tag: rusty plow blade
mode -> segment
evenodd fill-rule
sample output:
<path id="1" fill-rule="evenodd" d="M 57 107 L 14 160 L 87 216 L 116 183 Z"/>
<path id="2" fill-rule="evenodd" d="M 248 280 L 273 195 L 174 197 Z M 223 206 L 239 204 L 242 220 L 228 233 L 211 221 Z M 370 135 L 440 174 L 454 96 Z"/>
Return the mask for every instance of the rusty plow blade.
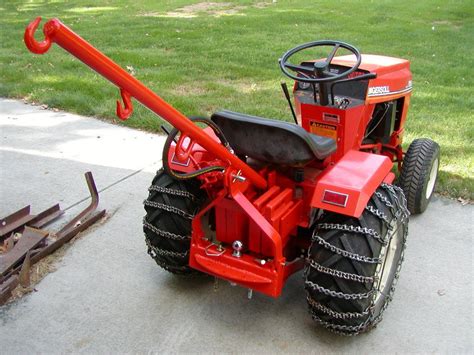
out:
<path id="1" fill-rule="evenodd" d="M 0 220 L 0 242 L 8 239 L 13 233 L 22 231 L 26 225 L 28 226 L 39 229 L 49 224 L 62 215 L 65 212 L 60 209 L 59 204 L 57 204 L 41 212 L 37 215 L 33 215 L 30 213 L 31 209 L 30 205 L 27 206 Z"/>
<path id="2" fill-rule="evenodd" d="M 75 236 L 88 228 L 105 216 L 106 210 L 96 212 L 99 202 L 99 195 L 91 172 L 86 172 L 85 176 L 91 200 L 88 206 L 67 223 L 57 232 L 50 232 L 40 229 L 53 221 L 64 213 L 57 204 L 36 215 L 31 214 L 29 205 L 0 220 L 0 243 L 3 243 L 3 254 L 0 254 L 0 305 L 4 304 L 9 298 L 15 288 L 19 285 L 26 287 L 30 287 L 30 270 L 32 265 L 49 255 L 71 240 Z"/>

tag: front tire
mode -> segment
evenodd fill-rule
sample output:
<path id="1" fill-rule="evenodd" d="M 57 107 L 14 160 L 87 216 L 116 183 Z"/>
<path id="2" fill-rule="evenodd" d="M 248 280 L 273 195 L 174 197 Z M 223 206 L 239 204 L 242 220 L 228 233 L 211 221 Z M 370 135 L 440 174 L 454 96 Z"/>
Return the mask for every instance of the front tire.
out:
<path id="1" fill-rule="evenodd" d="M 205 194 L 195 179 L 189 180 L 175 180 L 161 168 L 157 173 L 149 189 L 149 197 L 143 202 L 146 214 L 143 220 L 143 228 L 149 255 L 153 258 L 160 267 L 174 274 L 189 274 L 195 271 L 188 266 L 192 225 L 192 219 L 204 202 Z"/>
<path id="2" fill-rule="evenodd" d="M 423 138 L 414 140 L 410 145 L 403 160 L 402 168 L 398 184 L 403 190 L 405 194 L 409 211 L 413 214 L 419 214 L 425 211 L 430 201 L 433 194 L 438 174 L 440 155 L 440 148 L 438 144 L 430 139 Z"/>
<path id="3" fill-rule="evenodd" d="M 402 262 L 408 228 L 408 212 L 402 190 L 395 186 L 382 184 L 373 195 L 360 218 L 350 217 L 334 213 L 325 213 L 319 221 L 313 234 L 312 243 L 308 255 L 308 262 L 305 268 L 305 286 L 309 310 L 314 320 L 331 331 L 346 335 L 353 335 L 370 330 L 381 320 L 382 314 L 391 299 Z"/>

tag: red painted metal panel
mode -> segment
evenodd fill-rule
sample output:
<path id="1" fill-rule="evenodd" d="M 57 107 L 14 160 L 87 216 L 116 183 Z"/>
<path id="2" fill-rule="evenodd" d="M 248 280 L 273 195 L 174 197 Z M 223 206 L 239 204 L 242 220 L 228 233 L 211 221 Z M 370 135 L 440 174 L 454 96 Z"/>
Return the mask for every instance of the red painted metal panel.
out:
<path id="1" fill-rule="evenodd" d="M 259 254 L 261 254 L 261 242 L 264 237 L 263 238 L 262 232 L 259 226 L 254 221 L 250 221 L 249 224 L 249 242 L 248 246 L 250 251 Z"/>
<path id="2" fill-rule="evenodd" d="M 216 219 L 216 237 L 218 241 L 229 244 L 236 240 L 241 240 L 246 247 L 248 243 L 248 220 L 239 206 L 232 199 L 225 198 L 215 207 Z"/>
<path id="3" fill-rule="evenodd" d="M 368 107 L 364 105 L 360 105 L 342 110 L 337 108 L 326 106 L 322 106 L 300 102 L 296 96 L 297 105 L 301 107 L 303 128 L 312 133 L 318 135 L 322 135 L 336 140 L 337 146 L 337 151 L 329 157 L 330 161 L 334 162 L 343 157 L 346 152 L 352 149 L 358 149 L 365 130 L 363 123 L 364 118 L 368 116 Z M 337 118 L 337 122 L 328 122 L 325 118 L 329 115 Z M 333 133 L 328 129 L 323 128 L 323 132 L 320 131 L 320 126 L 331 128 Z"/>
<path id="4" fill-rule="evenodd" d="M 291 233 L 295 232 L 296 226 L 301 222 L 302 216 L 301 216 L 303 209 L 303 201 L 299 200 L 281 217 L 280 228 L 280 234 L 282 238 L 282 242 L 284 246 L 285 246 Z"/>
<path id="5" fill-rule="evenodd" d="M 263 265 L 260 264 L 258 259 L 244 253 L 240 258 L 232 256 L 232 251 L 228 249 L 221 253 L 211 245 L 210 249 L 200 245 L 193 245 L 190 260 L 190 266 L 201 271 L 236 283 L 243 286 L 273 297 L 278 297 L 281 293 L 285 279 L 291 274 L 286 272 L 283 264 L 270 261 Z M 218 256 L 209 256 L 214 253 Z"/>
<path id="6" fill-rule="evenodd" d="M 195 258 L 198 264 L 208 271 L 221 277 L 225 277 L 225 278 L 245 284 L 249 283 L 254 284 L 269 284 L 273 281 L 271 278 L 262 276 L 258 273 L 249 271 L 243 268 L 230 265 L 229 261 L 221 261 L 227 258 L 219 258 L 221 259 L 211 258 L 197 254 L 196 253 Z"/>
<path id="7" fill-rule="evenodd" d="M 236 192 L 233 196 L 235 201 L 240 205 L 250 219 L 251 220 L 258 225 L 261 230 L 263 236 L 263 240 L 268 240 L 272 245 L 272 254 L 277 261 L 281 261 L 285 258 L 283 258 L 281 237 L 277 231 L 273 227 L 264 217 L 244 195 L 240 192 Z"/>
<path id="8" fill-rule="evenodd" d="M 333 166 L 325 171 L 320 176 L 312 199 L 311 206 L 355 217 L 360 217 L 371 196 L 389 173 L 393 165 L 390 159 L 384 156 L 351 150 Z M 346 208 L 323 202 L 324 194 L 326 190 L 342 193 L 348 195 Z"/>
<path id="9" fill-rule="evenodd" d="M 254 205 L 260 212 L 268 201 L 273 198 L 276 194 L 280 192 L 280 187 L 278 186 L 273 186 L 267 191 L 254 201 Z"/>
<path id="10" fill-rule="evenodd" d="M 280 192 L 279 194 L 266 204 L 264 212 L 265 217 L 269 220 L 270 220 L 278 207 L 283 203 L 291 201 L 293 193 L 293 192 L 290 188 L 286 188 L 286 189 Z"/>
<path id="11" fill-rule="evenodd" d="M 364 70 L 378 74 L 378 76 L 393 72 L 398 70 L 409 69 L 410 65 L 409 61 L 405 59 L 398 58 L 378 55 L 362 54 L 362 60 L 359 69 Z M 338 65 L 351 66 L 355 65 L 355 58 L 351 54 L 346 56 L 340 56 L 336 57 L 332 60 L 332 64 Z"/>

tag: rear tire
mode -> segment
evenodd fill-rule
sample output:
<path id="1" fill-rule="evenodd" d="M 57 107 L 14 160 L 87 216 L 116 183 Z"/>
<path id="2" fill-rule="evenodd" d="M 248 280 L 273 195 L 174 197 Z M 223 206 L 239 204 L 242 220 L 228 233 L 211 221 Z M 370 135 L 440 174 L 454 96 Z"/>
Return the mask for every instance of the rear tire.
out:
<path id="1" fill-rule="evenodd" d="M 371 198 L 360 219 L 329 212 L 324 214 L 318 222 L 312 238 L 312 243 L 308 255 L 308 262 L 305 268 L 305 286 L 309 310 L 314 320 L 331 331 L 346 335 L 354 335 L 370 330 L 381 320 L 382 314 L 391 299 L 402 262 L 408 228 L 408 212 L 402 190 L 395 186 L 382 184 Z"/>
<path id="2" fill-rule="evenodd" d="M 192 218 L 199 209 L 204 201 L 205 195 L 197 180 L 175 180 L 161 169 L 157 173 L 149 189 L 149 197 L 143 202 L 146 213 L 143 222 L 143 228 L 145 235 L 145 240 L 148 247 L 148 253 L 160 267 L 174 274 L 189 274 L 195 271 L 189 267 L 189 255 L 192 225 Z"/>
<path id="3" fill-rule="evenodd" d="M 403 160 L 402 168 L 398 184 L 403 190 L 405 194 L 409 211 L 413 214 L 419 214 L 425 211 L 430 201 L 433 194 L 438 174 L 440 155 L 440 148 L 437 143 L 429 139 L 422 138 L 414 140 L 410 145 Z"/>

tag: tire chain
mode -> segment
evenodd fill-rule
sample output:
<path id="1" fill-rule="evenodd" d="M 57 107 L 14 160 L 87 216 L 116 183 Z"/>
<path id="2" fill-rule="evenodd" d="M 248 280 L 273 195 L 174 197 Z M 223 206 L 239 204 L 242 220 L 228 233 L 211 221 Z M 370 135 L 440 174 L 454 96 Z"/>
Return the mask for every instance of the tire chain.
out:
<path id="1" fill-rule="evenodd" d="M 387 226 L 390 226 L 391 221 L 388 219 L 387 215 L 378 209 L 372 206 L 368 205 L 364 208 L 385 222 Z"/>
<path id="2" fill-rule="evenodd" d="M 311 307 L 327 314 L 333 317 L 333 318 L 342 319 L 347 319 L 358 318 L 366 316 L 369 314 L 369 309 L 367 309 L 362 312 L 339 312 L 335 311 L 330 308 L 325 306 L 320 303 L 309 297 L 307 297 L 307 300 Z"/>
<path id="3" fill-rule="evenodd" d="M 189 270 L 188 266 L 170 265 L 156 256 L 158 255 L 185 258 L 189 255 L 189 251 L 184 252 L 176 252 L 159 248 L 151 244 L 151 242 L 145 233 L 145 239 L 149 254 L 161 268 L 173 273 L 178 273 L 187 274 Z M 143 218 L 143 226 L 158 235 L 170 239 L 180 241 L 189 241 L 192 237 L 188 235 L 181 235 L 159 229 Z M 145 200 L 143 205 L 154 207 L 169 212 L 177 214 L 187 219 L 192 219 L 194 216 L 178 208 L 164 204 Z M 185 191 L 163 187 L 158 185 L 151 185 L 148 191 L 155 191 L 171 195 L 185 197 L 195 201 L 196 197 L 187 191 Z"/>
<path id="4" fill-rule="evenodd" d="M 154 191 L 168 194 L 178 196 L 187 197 L 194 201 L 196 201 L 197 200 L 195 196 L 189 192 L 187 191 L 173 189 L 164 187 L 157 185 L 151 185 L 148 190 L 150 191 Z"/>
<path id="5" fill-rule="evenodd" d="M 369 324 L 366 324 L 366 328 L 363 328 L 356 332 L 350 334 L 334 330 L 335 332 L 340 334 L 354 336 L 360 334 L 360 332 L 366 331 L 373 327 L 377 324 L 382 320 L 383 314 L 387 307 L 389 303 L 393 298 L 395 287 L 398 281 L 402 264 L 404 260 L 404 254 L 406 246 L 406 242 L 408 233 L 408 227 L 406 227 L 405 232 L 403 236 L 404 243 L 403 244 L 399 262 L 398 263 L 394 278 L 391 287 L 387 296 L 387 300 L 384 304 L 379 314 L 373 321 L 370 328 L 368 328 Z M 408 220 L 410 213 L 407 208 L 407 202 L 404 194 L 402 189 L 397 186 L 386 184 L 384 183 L 380 185 L 389 192 L 395 200 L 397 204 L 400 208 L 402 212 L 400 216 L 402 217 L 401 223 L 404 223 Z M 398 191 L 402 201 L 401 204 L 397 195 L 396 191 Z M 376 294 L 375 294 L 372 306 L 374 306 L 375 299 Z"/>
<path id="6" fill-rule="evenodd" d="M 169 239 L 178 240 L 182 241 L 191 239 L 191 236 L 180 235 L 159 229 L 150 223 L 144 218 L 143 221 L 143 225 L 150 230 L 156 234 L 165 237 Z"/>
<path id="7" fill-rule="evenodd" d="M 363 234 L 373 237 L 384 245 L 385 245 L 389 242 L 388 241 L 382 238 L 379 233 L 378 233 L 373 229 L 368 228 L 364 227 L 348 225 L 344 224 L 332 223 L 322 223 L 317 225 L 317 228 L 325 229 L 338 230 L 346 231 L 351 232 Z"/>
<path id="8" fill-rule="evenodd" d="M 372 328 L 381 321 L 384 312 L 388 306 L 389 302 L 393 299 L 393 294 L 398 281 L 402 263 L 404 259 L 408 229 L 407 227 L 403 236 L 404 241 L 400 257 L 392 284 L 384 304 L 377 317 L 372 320 L 370 314 L 373 309 L 378 291 L 375 283 L 370 291 L 364 294 L 346 294 L 342 292 L 332 291 L 310 281 L 306 280 L 305 285 L 328 296 L 343 298 L 347 300 L 366 298 L 372 296 L 373 300 L 367 311 L 368 311 L 369 318 L 361 324 L 356 326 L 340 325 L 322 320 L 316 313 L 314 308 L 310 307 L 310 312 L 312 317 L 315 322 L 322 325 L 332 332 L 343 335 L 350 336 L 355 336 Z M 401 218 L 402 223 L 407 221 L 410 214 L 407 207 L 407 202 L 403 190 L 399 187 L 383 183 L 381 186 L 393 197 L 396 202 L 396 207 L 382 194 L 377 190 L 375 194 L 389 207 L 396 219 Z M 336 224 L 323 223 L 317 226 L 328 225 L 336 226 L 337 228 L 322 228 L 325 229 L 337 229 L 346 231 L 353 231 L 358 228 L 361 230 L 367 229 L 358 227 Z M 400 193 L 402 202 L 399 201 L 396 191 Z M 393 213 L 397 206 L 399 213 Z M 383 243 L 380 236 L 379 241 Z M 384 245 L 388 244 L 387 240 Z M 363 295 L 368 297 L 360 297 Z"/>
<path id="9" fill-rule="evenodd" d="M 333 252 L 353 260 L 359 261 L 361 262 L 377 264 L 381 262 L 380 258 L 373 258 L 349 252 L 345 250 L 341 249 L 326 241 L 318 235 L 314 234 L 312 238 L 312 242 L 316 241 L 321 245 L 327 249 L 331 250 Z"/>
<path id="10" fill-rule="evenodd" d="M 188 213 L 176 207 L 161 203 L 152 201 L 145 200 L 143 203 L 146 206 L 154 207 L 159 209 L 179 215 L 187 219 L 191 219 L 191 221 L 194 217 L 194 215 Z"/>
<path id="11" fill-rule="evenodd" d="M 171 266 L 157 258 L 153 258 L 152 254 L 149 251 L 149 255 L 154 259 L 157 264 L 158 265 L 165 270 L 166 270 L 173 273 L 177 273 L 177 271 L 182 274 L 186 274 L 189 270 L 187 266 Z"/>
<path id="12" fill-rule="evenodd" d="M 365 324 L 365 328 L 363 328 L 354 333 L 350 333 L 340 332 L 336 330 L 332 331 L 340 334 L 351 336 L 355 336 L 374 327 L 376 325 L 382 320 L 383 314 L 388 306 L 389 302 L 393 299 L 393 295 L 395 290 L 395 287 L 398 281 L 402 263 L 404 260 L 404 253 L 406 244 L 404 244 L 401 254 L 399 263 L 398 263 L 393 282 L 388 295 L 387 296 L 387 300 L 384 304 L 379 314 L 373 321 L 370 328 L 368 328 L 369 324 Z M 405 233 L 404 237 L 405 241 L 407 233 Z"/>
<path id="13" fill-rule="evenodd" d="M 349 273 L 334 269 L 328 268 L 318 263 L 311 259 L 310 266 L 313 268 L 318 271 L 329 275 L 348 280 L 350 280 L 362 283 L 370 283 L 374 282 L 374 277 L 371 277 L 365 276 Z"/>
<path id="14" fill-rule="evenodd" d="M 402 188 L 399 187 L 399 186 L 382 183 L 381 186 L 383 188 L 391 194 L 394 198 L 401 214 L 398 216 L 396 215 L 397 218 L 402 216 L 402 222 L 404 222 L 409 219 L 410 213 L 407 206 L 407 201 L 404 193 Z M 400 194 L 402 201 L 401 203 L 397 195 L 397 191 Z"/>
<path id="15" fill-rule="evenodd" d="M 152 245 L 150 241 L 146 238 L 146 243 L 148 247 L 148 253 L 155 259 L 155 255 L 167 256 L 183 258 L 187 257 L 189 255 L 189 251 L 187 251 L 183 253 L 176 252 L 168 250 L 162 249 Z M 152 252 L 156 254 L 152 256 Z"/>
<path id="16" fill-rule="evenodd" d="M 371 297 L 375 291 L 374 289 L 373 289 L 366 293 L 346 294 L 346 293 L 330 290 L 311 281 L 306 280 L 305 285 L 312 289 L 324 294 L 328 296 L 350 300 L 363 299 Z"/>
<path id="17" fill-rule="evenodd" d="M 376 195 L 387 207 L 392 208 L 395 206 L 380 192 L 378 191 L 375 192 Z"/>
<path id="18" fill-rule="evenodd" d="M 337 334 L 348 336 L 353 336 L 357 335 L 366 330 L 370 323 L 370 317 L 364 322 L 360 325 L 354 326 L 341 325 L 325 321 L 321 319 L 313 312 L 311 312 L 312 317 L 315 322 L 323 326 L 330 331 Z"/>

